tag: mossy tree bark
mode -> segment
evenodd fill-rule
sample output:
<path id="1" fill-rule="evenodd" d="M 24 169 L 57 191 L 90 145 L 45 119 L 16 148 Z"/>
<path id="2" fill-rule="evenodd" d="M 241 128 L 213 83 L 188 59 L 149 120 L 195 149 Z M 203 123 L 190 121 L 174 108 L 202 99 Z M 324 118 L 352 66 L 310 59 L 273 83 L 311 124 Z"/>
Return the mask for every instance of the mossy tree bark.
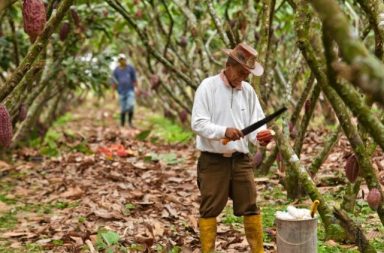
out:
<path id="1" fill-rule="evenodd" d="M 353 236 L 353 241 L 355 241 L 357 246 L 358 246 L 360 252 L 367 253 L 375 253 L 377 252 L 370 244 L 363 232 L 361 226 L 357 225 L 348 215 L 347 213 L 342 210 L 336 208 L 335 207 L 333 212 L 334 214 L 340 222 L 341 226 L 347 231 L 348 231 L 348 234 Z"/>
<path id="2" fill-rule="evenodd" d="M 343 59 L 352 67 L 351 74 L 348 78 L 353 84 L 361 88 L 365 93 L 370 95 L 375 101 L 384 106 L 384 64 L 371 54 L 368 51 L 357 35 L 349 24 L 347 19 L 341 10 L 337 1 L 331 0 L 314 0 L 310 2 L 319 15 L 324 26 L 338 45 Z"/>
<path id="3" fill-rule="evenodd" d="M 382 1 L 378 0 L 357 0 L 358 3 L 366 14 L 368 18 L 370 25 L 370 27 L 374 30 L 375 36 L 375 54 L 379 59 L 383 60 L 383 56 L 384 30 L 382 26 L 383 25 L 380 25 L 381 20 L 380 19 L 380 14 L 384 12 L 384 5 Z"/>

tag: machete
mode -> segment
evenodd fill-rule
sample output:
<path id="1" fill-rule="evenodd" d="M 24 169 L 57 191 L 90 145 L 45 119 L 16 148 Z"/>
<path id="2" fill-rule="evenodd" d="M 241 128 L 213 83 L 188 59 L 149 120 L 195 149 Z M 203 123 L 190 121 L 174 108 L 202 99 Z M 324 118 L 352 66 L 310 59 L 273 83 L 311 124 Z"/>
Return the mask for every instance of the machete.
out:
<path id="1" fill-rule="evenodd" d="M 287 109 L 288 108 L 284 107 L 269 115 L 262 119 L 241 130 L 244 136 L 256 130 L 267 123 L 274 119 L 281 114 L 287 110 Z M 232 140 L 228 139 L 230 138 L 225 138 L 223 139 L 222 140 L 222 144 L 225 145 Z"/>

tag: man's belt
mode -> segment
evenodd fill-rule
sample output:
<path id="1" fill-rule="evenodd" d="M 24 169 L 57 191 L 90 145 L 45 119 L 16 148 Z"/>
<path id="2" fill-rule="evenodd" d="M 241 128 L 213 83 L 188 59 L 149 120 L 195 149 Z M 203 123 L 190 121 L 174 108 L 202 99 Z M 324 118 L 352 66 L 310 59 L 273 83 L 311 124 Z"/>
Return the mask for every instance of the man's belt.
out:
<path id="1" fill-rule="evenodd" d="M 246 153 L 238 152 L 237 151 L 232 153 L 215 153 L 206 151 L 202 151 L 201 153 L 206 155 L 215 156 L 230 158 L 233 157 L 237 157 L 246 155 Z"/>

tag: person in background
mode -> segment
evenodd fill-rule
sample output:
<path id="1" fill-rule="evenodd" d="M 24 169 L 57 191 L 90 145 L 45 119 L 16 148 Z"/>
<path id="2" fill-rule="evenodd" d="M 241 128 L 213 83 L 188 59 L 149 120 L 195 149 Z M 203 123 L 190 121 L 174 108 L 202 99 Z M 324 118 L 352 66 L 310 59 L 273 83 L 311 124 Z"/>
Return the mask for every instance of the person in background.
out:
<path id="1" fill-rule="evenodd" d="M 112 76 L 112 87 L 118 91 L 121 110 L 120 118 L 121 122 L 121 126 L 124 126 L 127 118 L 129 126 L 133 128 L 132 120 L 133 120 L 135 101 L 135 88 L 137 84 L 136 72 L 133 66 L 127 63 L 126 55 L 122 54 L 119 54 L 118 59 L 118 66 L 114 70 Z"/>
<path id="2" fill-rule="evenodd" d="M 262 224 L 260 210 L 256 203 L 256 188 L 253 171 L 249 154 L 248 143 L 268 145 L 263 139 L 258 139 L 257 132 L 263 131 L 271 136 L 271 131 L 264 126 L 244 137 L 240 130 L 263 118 L 264 114 L 256 94 L 251 85 L 246 81 L 249 75 L 261 76 L 264 68 L 256 61 L 257 51 L 244 43 L 240 43 L 233 49 L 223 50 L 228 57 L 225 68 L 219 74 L 204 79 L 195 93 L 191 122 L 191 128 L 197 134 L 196 147 L 200 152 L 197 167 L 197 181 L 201 196 L 199 225 L 202 253 L 214 252 L 217 224 L 216 217 L 220 215 L 230 197 L 233 202 L 233 208 L 235 216 L 244 216 L 244 226 L 246 238 L 250 246 L 252 253 L 263 253 Z M 225 145 L 220 141 L 225 137 L 232 141 Z"/>

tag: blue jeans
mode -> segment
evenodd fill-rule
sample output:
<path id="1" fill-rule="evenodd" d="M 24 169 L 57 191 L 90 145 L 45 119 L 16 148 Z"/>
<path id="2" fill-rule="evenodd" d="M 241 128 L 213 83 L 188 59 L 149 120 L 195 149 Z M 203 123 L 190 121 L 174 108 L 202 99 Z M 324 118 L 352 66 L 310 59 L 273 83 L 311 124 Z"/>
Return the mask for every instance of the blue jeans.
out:
<path id="1" fill-rule="evenodd" d="M 132 112 L 134 108 L 135 100 L 135 92 L 133 91 L 128 91 L 122 94 L 119 94 L 119 98 L 121 110 L 121 113 L 130 112 Z"/>

